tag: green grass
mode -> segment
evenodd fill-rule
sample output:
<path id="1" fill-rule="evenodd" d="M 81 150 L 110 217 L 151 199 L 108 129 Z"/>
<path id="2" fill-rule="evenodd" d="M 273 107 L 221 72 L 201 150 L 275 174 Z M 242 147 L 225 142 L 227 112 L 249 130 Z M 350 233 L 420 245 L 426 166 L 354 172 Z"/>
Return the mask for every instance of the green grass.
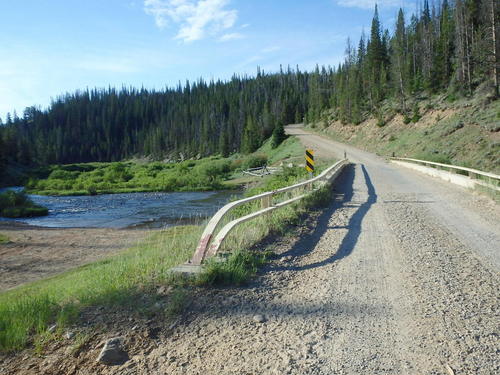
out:
<path id="1" fill-rule="evenodd" d="M 198 278 L 197 282 L 203 285 L 243 285 L 257 272 L 258 268 L 266 263 L 269 254 L 255 251 L 241 250 L 236 250 L 230 254 L 227 258 L 222 260 L 218 258 L 209 259 L 202 273 Z"/>
<path id="2" fill-rule="evenodd" d="M 0 244 L 5 244 L 10 242 L 10 239 L 5 235 L 0 233 Z"/>
<path id="3" fill-rule="evenodd" d="M 10 190 L 0 193 L 0 216 L 11 218 L 31 217 L 38 216 L 43 216 L 48 214 L 48 209 L 44 207 L 34 204 L 32 200 L 22 191 L 18 192 Z"/>
<path id="4" fill-rule="evenodd" d="M 55 165 L 32 171 L 32 176 L 25 185 L 30 194 L 51 195 L 89 195 L 111 193 L 125 193 L 155 191 L 201 191 L 225 189 L 237 187 L 242 174 L 242 170 L 274 163 L 284 159 L 297 158 L 303 154 L 303 148 L 295 138 L 287 138 L 279 147 L 272 149 L 270 140 L 266 141 L 262 147 L 250 155 L 235 154 L 228 158 L 214 156 L 198 160 L 189 160 L 177 163 L 169 163 L 155 162 L 142 164 L 133 162 L 91 163 L 60 165 Z"/>
<path id="5" fill-rule="evenodd" d="M 135 305 L 138 294 L 159 283 L 169 283 L 168 269 L 189 259 L 201 234 L 201 227 L 193 226 L 179 226 L 152 234 L 143 242 L 119 255 L 94 263 L 86 265 L 60 275 L 11 290 L 0 294 L 0 351 L 18 350 L 24 347 L 35 337 L 45 337 L 48 325 L 56 323 L 58 327 L 63 327 L 77 320 L 80 310 L 90 306 Z"/>
<path id="6" fill-rule="evenodd" d="M 300 142 L 296 137 L 289 137 L 281 143 L 278 147 L 273 149 L 271 140 L 266 141 L 263 145 L 257 152 L 266 155 L 268 160 L 268 164 L 272 165 L 280 161 L 285 161 L 290 158 L 293 161 L 300 159 L 300 162 L 303 162 L 304 154 L 304 148 Z"/>
<path id="7" fill-rule="evenodd" d="M 58 165 L 49 167 L 41 178 L 31 178 L 26 184 L 29 193 L 47 195 L 92 195 L 106 193 L 123 193 L 145 191 L 196 191 L 224 189 L 223 182 L 235 167 L 229 159 L 223 159 L 216 157 L 211 157 L 195 161 L 191 160 L 178 163 L 166 163 L 156 162 L 144 164 L 132 162 L 97 163 Z"/>

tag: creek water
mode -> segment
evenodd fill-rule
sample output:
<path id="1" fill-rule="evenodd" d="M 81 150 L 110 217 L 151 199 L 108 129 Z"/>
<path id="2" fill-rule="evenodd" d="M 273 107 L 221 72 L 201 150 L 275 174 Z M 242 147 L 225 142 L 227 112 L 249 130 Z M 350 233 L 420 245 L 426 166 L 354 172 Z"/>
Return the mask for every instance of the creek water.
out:
<path id="1" fill-rule="evenodd" d="M 157 192 L 139 193 L 107 194 L 92 196 L 70 196 L 66 197 L 30 195 L 31 199 L 36 203 L 48 208 L 49 212 L 48 216 L 32 218 L 10 219 L 0 218 L 0 220 L 17 221 L 37 226 L 67 228 L 76 227 L 99 228 L 121 228 L 136 227 L 159 228 L 181 224 L 198 223 L 211 216 L 234 196 L 238 196 L 242 193 L 232 191 L 212 191 L 208 192 L 183 192 L 161 193 Z"/>

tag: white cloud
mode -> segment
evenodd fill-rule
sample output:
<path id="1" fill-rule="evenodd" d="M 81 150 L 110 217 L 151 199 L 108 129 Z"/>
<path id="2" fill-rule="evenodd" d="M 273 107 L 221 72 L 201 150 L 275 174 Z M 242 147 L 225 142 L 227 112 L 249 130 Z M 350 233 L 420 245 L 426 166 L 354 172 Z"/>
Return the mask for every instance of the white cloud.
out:
<path id="1" fill-rule="evenodd" d="M 384 7 L 399 7 L 404 5 L 404 0 L 336 0 L 337 4 L 341 6 L 348 7 L 355 7 L 363 9 L 369 9 L 373 10 L 375 8 L 375 4 L 377 4 L 379 8 Z"/>
<path id="2" fill-rule="evenodd" d="M 225 42 L 240 39 L 244 38 L 244 35 L 240 33 L 229 33 L 221 36 L 219 39 L 220 42 Z"/>
<path id="3" fill-rule="evenodd" d="M 233 27 L 237 18 L 237 11 L 233 9 L 227 9 L 230 0 L 144 0 L 144 9 L 147 14 L 153 16 L 156 24 L 159 28 L 163 28 L 172 23 L 179 25 L 179 29 L 176 38 L 186 42 L 190 42 L 202 39 L 208 36 L 213 36 L 218 34 Z"/>

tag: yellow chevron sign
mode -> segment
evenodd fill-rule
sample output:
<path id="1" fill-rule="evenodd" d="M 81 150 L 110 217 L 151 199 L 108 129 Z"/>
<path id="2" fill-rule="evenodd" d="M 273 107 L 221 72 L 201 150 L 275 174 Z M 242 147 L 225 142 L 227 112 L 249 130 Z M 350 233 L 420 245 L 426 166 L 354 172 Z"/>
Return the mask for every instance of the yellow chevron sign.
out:
<path id="1" fill-rule="evenodd" d="M 314 172 L 314 151 L 310 149 L 306 149 L 305 157 L 306 159 L 306 170 L 311 173 Z"/>

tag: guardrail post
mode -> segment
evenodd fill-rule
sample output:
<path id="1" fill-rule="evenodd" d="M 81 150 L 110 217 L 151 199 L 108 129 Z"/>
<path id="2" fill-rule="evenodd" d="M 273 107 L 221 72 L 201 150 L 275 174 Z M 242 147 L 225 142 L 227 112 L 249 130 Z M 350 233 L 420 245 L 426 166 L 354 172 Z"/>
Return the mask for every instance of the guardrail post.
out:
<path id="1" fill-rule="evenodd" d="M 262 209 L 270 207 L 272 203 L 272 194 L 261 198 L 261 207 Z"/>
<path id="2" fill-rule="evenodd" d="M 476 174 L 472 172 L 468 172 L 469 177 L 472 179 L 476 179 L 477 177 L 477 175 Z"/>

